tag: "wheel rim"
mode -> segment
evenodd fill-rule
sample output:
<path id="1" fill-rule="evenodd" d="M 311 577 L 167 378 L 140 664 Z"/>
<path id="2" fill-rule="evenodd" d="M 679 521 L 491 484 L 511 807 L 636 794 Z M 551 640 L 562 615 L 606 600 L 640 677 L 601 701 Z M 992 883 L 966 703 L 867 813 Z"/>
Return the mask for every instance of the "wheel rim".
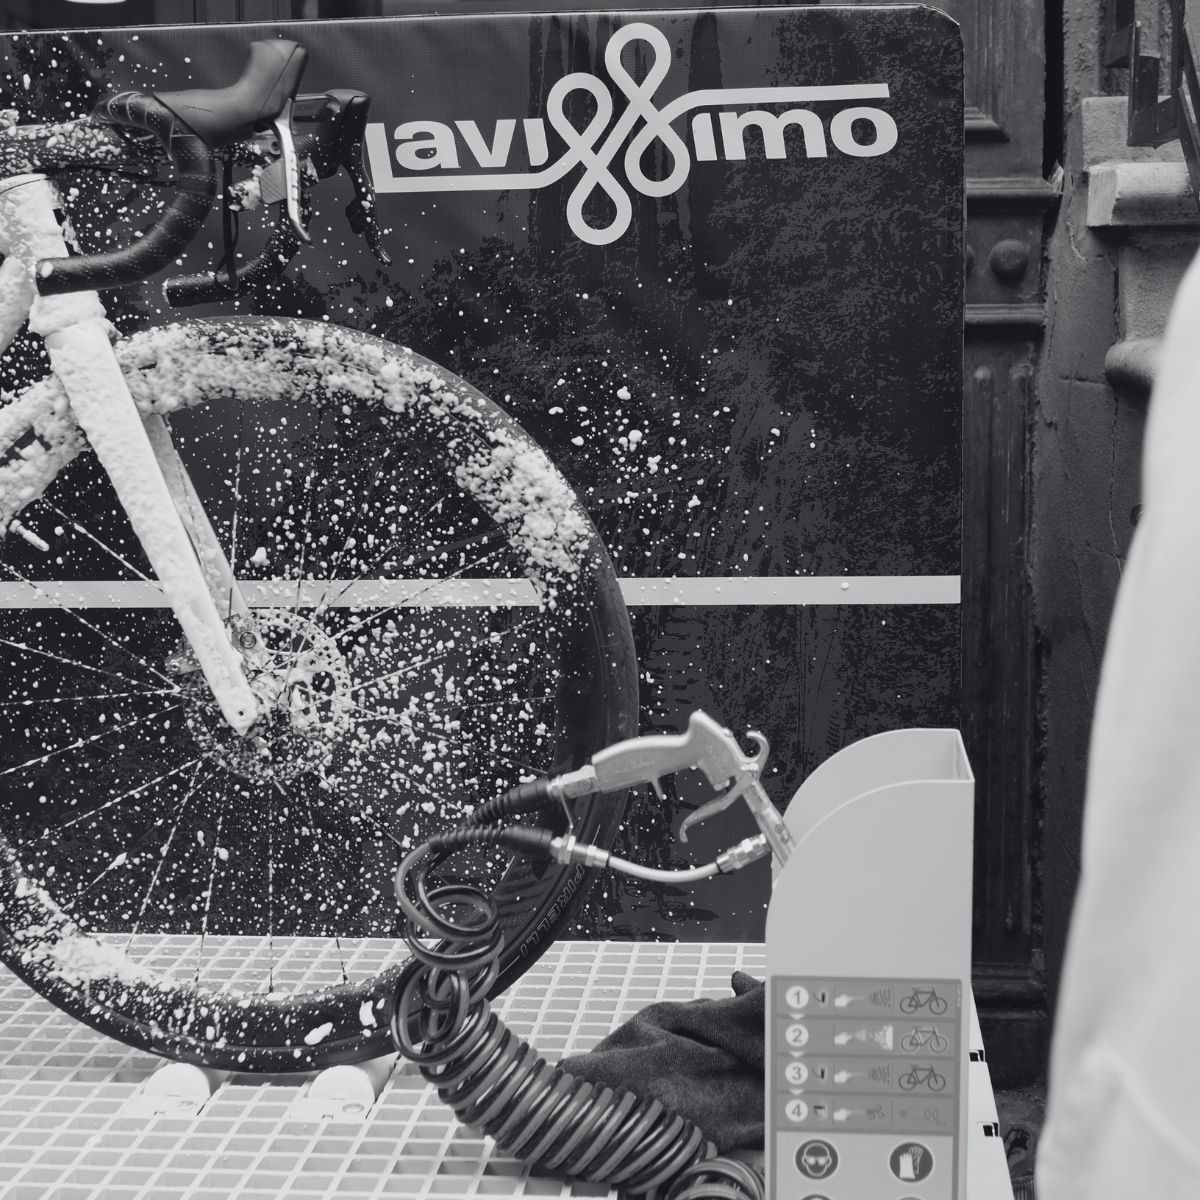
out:
<path id="1" fill-rule="evenodd" d="M 571 764 L 596 747 L 585 677 L 603 658 L 588 600 L 589 563 L 571 579 L 537 561 L 540 547 L 495 524 L 497 504 L 449 487 L 444 449 L 405 412 L 404 425 L 371 403 L 312 406 L 313 395 L 255 400 L 240 393 L 223 411 L 175 404 L 171 418 L 182 455 L 207 467 L 192 476 L 220 539 L 249 589 L 257 632 L 277 651 L 291 639 L 292 674 L 302 652 L 317 655 L 307 683 L 284 689 L 311 718 L 312 737 L 289 714 L 263 733 L 265 759 L 220 733 L 200 687 L 166 669 L 181 651 L 172 616 L 164 609 L 65 611 L 62 603 L 2 618 L 0 650 L 11 684 L 0 726 L 40 715 L 40 730 L 0 767 L 11 853 L 1 900 L 8 963 L 59 1003 L 119 1037 L 182 1057 L 237 1066 L 304 1067 L 378 1051 L 389 966 L 368 937 L 391 932 L 390 873 L 397 854 L 518 779 Z M 25 512 L 25 523 L 63 531 L 67 576 L 102 564 L 127 584 L 146 569 L 117 518 L 89 512 L 86 522 L 58 486 Z M 340 977 L 312 990 L 281 991 L 282 949 L 313 936 L 333 939 Z M 542 604 L 445 606 L 446 587 L 527 589 L 532 573 Z M 516 927 L 523 893 L 540 905 L 538 871 L 528 866 L 501 879 L 502 863 L 480 857 L 468 867 L 510 892 Z M 169 931 L 194 941 L 182 964 L 165 971 L 139 956 L 145 935 Z M 232 938 L 256 938 L 257 973 L 243 961 L 236 980 L 210 978 Z M 19 546 L 4 565 L 7 578 L 27 581 L 35 568 Z M 238 343 L 278 344 L 280 327 L 244 326 Z M 121 964 L 74 932 L 108 932 Z M 496 435 L 490 418 L 476 421 L 473 436 L 486 450 Z M 146 388 L 162 412 L 162 381 L 151 367 Z M 320 346 L 306 360 L 324 370 L 329 346 Z M 409 582 L 406 597 L 385 585 L 399 574 Z M 91 479 L 86 495 L 104 495 L 103 481 Z M 430 500 L 434 474 L 444 489 Z"/>

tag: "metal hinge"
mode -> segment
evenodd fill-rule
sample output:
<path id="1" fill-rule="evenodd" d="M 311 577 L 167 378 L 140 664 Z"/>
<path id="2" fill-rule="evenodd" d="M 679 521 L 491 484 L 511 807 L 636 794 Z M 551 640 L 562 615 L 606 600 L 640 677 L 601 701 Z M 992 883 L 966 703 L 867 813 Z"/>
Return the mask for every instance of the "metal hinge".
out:
<path id="1" fill-rule="evenodd" d="M 1173 140 L 1180 141 L 1194 191 L 1200 194 L 1200 127 L 1197 123 L 1197 113 L 1200 109 L 1200 79 L 1197 74 L 1195 48 L 1200 42 L 1200 0 L 1169 0 L 1172 21 L 1169 83 L 1163 96 L 1162 65 L 1158 55 L 1143 53 L 1141 23 L 1136 20 L 1136 0 L 1110 0 L 1103 65 L 1110 67 L 1126 67 L 1130 70 L 1127 140 L 1129 146 L 1159 146 Z"/>

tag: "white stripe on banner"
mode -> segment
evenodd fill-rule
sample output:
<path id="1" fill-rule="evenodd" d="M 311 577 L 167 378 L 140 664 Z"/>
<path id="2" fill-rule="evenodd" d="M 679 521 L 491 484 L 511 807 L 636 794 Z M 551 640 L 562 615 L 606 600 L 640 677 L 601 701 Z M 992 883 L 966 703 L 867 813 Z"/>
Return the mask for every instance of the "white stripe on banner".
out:
<path id="1" fill-rule="evenodd" d="M 623 579 L 621 585 L 625 601 L 630 606 L 657 605 L 684 605 L 707 606 L 934 604 L 960 604 L 960 576 L 866 576 L 844 577 L 804 577 L 694 577 Z"/>
<path id="2" fill-rule="evenodd" d="M 961 603 L 960 576 L 827 576 L 818 577 L 708 577 L 628 578 L 620 580 L 624 601 L 631 606 L 680 605 L 690 606 L 859 605 L 953 605 Z M 492 579 L 415 580 L 301 580 L 245 581 L 240 585 L 250 607 L 280 606 L 354 608 L 409 606 L 450 607 L 492 606 L 505 607 L 534 606 L 538 602 L 535 588 L 526 580 Z M 166 608 L 163 592 L 151 581 L 0 582 L 0 608 Z"/>

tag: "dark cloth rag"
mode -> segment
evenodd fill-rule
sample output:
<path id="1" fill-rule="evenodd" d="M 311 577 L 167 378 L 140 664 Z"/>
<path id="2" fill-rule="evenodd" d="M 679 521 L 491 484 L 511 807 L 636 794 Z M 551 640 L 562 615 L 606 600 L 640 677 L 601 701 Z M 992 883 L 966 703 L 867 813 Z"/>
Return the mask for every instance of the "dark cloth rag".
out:
<path id="1" fill-rule="evenodd" d="M 577 1078 L 614 1088 L 622 1087 L 644 1099 L 656 1099 L 699 1127 L 721 1154 L 738 1149 L 762 1149 L 764 1137 L 764 1049 L 765 993 L 763 984 L 739 970 L 732 975 L 733 998 L 657 1003 L 646 1008 L 602 1040 L 590 1053 L 562 1060 L 559 1065 Z"/>

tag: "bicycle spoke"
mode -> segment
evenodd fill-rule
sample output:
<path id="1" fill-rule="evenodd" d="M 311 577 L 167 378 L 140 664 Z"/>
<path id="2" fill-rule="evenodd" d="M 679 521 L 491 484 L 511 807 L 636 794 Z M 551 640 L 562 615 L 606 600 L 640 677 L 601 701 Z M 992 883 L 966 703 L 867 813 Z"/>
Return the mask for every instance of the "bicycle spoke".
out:
<path id="1" fill-rule="evenodd" d="M 174 810 L 172 822 L 166 841 L 159 851 L 159 859 L 143 897 L 126 944 L 127 954 L 139 929 L 168 857 L 172 844 L 180 826 L 184 810 L 200 784 L 199 776 L 204 764 L 198 760 L 187 789 L 184 795 Z"/>
<path id="2" fill-rule="evenodd" d="M 209 872 L 208 885 L 204 893 L 204 910 L 202 915 L 200 940 L 196 951 L 194 981 L 199 986 L 203 954 L 207 934 L 218 859 L 221 858 L 221 835 L 226 805 L 223 799 L 218 815 L 216 828 L 213 838 L 213 849 Z"/>
<path id="3" fill-rule="evenodd" d="M 528 702 L 547 702 L 557 699 L 557 693 L 545 693 L 538 695 L 530 695 L 490 699 L 468 702 L 455 702 L 437 705 L 433 704 L 425 705 L 423 711 L 428 713 L 437 712 L 452 712 L 483 707 L 500 708 L 515 704 L 524 704 Z"/>
<path id="4" fill-rule="evenodd" d="M 145 696 L 166 695 L 179 695 L 179 688 L 161 688 L 122 692 L 110 692 L 68 696 L 42 696 L 10 701 L 0 701 L 0 708 L 25 707 L 41 705 L 103 701 Z"/>
<path id="5" fill-rule="evenodd" d="M 323 851 L 320 827 L 317 823 L 310 798 L 303 790 L 299 788 L 298 793 L 306 806 L 315 844 L 318 880 L 322 881 L 325 891 L 325 902 L 327 907 L 333 906 L 335 893 L 329 886 L 325 868 L 326 855 Z M 343 983 L 349 983 L 349 978 L 346 969 L 343 947 L 335 926 L 334 940 L 337 951 Z M 282 788 L 276 783 L 277 789 L 283 794 Z"/>
<path id="6" fill-rule="evenodd" d="M 39 594 L 51 601 L 53 606 L 70 615 L 80 624 L 98 636 L 102 641 L 132 658 L 168 685 L 174 683 L 168 676 L 144 660 L 127 646 L 106 634 L 84 618 L 74 609 L 57 599 L 6 563 L 0 562 L 0 566 L 17 580 L 32 588 Z"/>
<path id="7" fill-rule="evenodd" d="M 274 852 L 273 848 L 274 836 L 274 791 L 268 791 L 268 814 L 267 821 L 268 839 L 266 868 L 267 872 L 267 907 L 268 923 L 267 927 L 268 953 L 267 989 L 271 993 L 275 990 L 274 981 L 275 962 L 274 931 Z"/>
<path id="8" fill-rule="evenodd" d="M 157 712 L 133 719 L 122 724 L 114 724 L 87 738 L 81 738 L 70 744 L 50 751 L 43 755 L 32 758 L 23 763 L 0 770 L 0 778 L 46 762 L 56 756 L 94 743 L 105 737 L 118 733 L 181 708 L 181 703 L 177 702 Z"/>
<path id="9" fill-rule="evenodd" d="M 389 608 L 374 610 L 368 615 L 334 635 L 335 641 L 348 636 L 364 626 L 380 618 L 404 609 L 420 607 L 419 602 L 422 597 L 450 580 L 460 578 L 465 571 L 479 567 L 508 547 L 502 546 L 473 562 L 464 565 L 456 571 L 448 575 L 429 580 L 428 585 L 400 603 Z M 338 598 L 348 590 L 348 585 L 339 594 Z"/>
<path id="10" fill-rule="evenodd" d="M 0 644 L 23 652 L 42 656 L 62 664 L 100 674 L 112 679 L 137 686 L 139 681 L 126 675 L 77 660 L 72 658 L 0 636 Z M 173 683 L 170 689 L 146 690 L 146 694 L 156 694 L 160 691 L 165 691 L 171 694 L 177 694 L 180 689 Z"/>
<path id="11" fill-rule="evenodd" d="M 305 476 L 305 512 L 300 534 L 300 558 L 296 578 L 297 585 L 295 602 L 292 611 L 299 612 L 304 575 L 304 570 L 309 540 L 308 534 L 312 511 L 312 501 L 311 486 L 314 475 L 311 471 Z"/>
<path id="12" fill-rule="evenodd" d="M 396 452 L 394 446 L 390 446 L 382 458 L 366 497 L 359 505 L 353 516 L 351 527 L 329 570 L 329 578 L 324 592 L 320 597 L 311 619 L 315 622 L 325 610 L 329 591 L 337 577 L 341 560 L 356 529 L 362 513 L 373 504 L 380 485 L 389 466 L 389 462 Z M 304 533 L 307 541 L 307 524 Z M 366 578 L 365 573 L 358 578 Z"/>
<path id="13" fill-rule="evenodd" d="M 90 531 L 74 518 L 70 516 L 44 496 L 40 500 L 62 519 L 68 523 L 78 532 L 85 536 L 138 578 L 154 585 L 161 594 L 162 590 L 157 580 L 153 579 L 137 568 L 118 552 Z"/>
<path id="14" fill-rule="evenodd" d="M 81 898 L 97 883 L 110 872 L 136 860 L 136 855 L 131 857 L 126 852 L 122 852 L 117 855 L 90 880 L 87 884 L 76 890 L 74 894 L 68 898 L 58 897 L 56 902 L 65 909 L 72 910 Z"/>
<path id="15" fill-rule="evenodd" d="M 354 577 L 348 579 L 330 600 L 331 604 L 346 594 L 356 583 L 375 575 L 379 564 L 399 546 L 399 542 L 393 542 L 386 547 Z M 502 538 L 496 549 L 483 556 L 473 564 L 465 564 L 452 574 L 428 578 L 430 588 L 435 588 L 448 580 L 460 577 L 465 570 L 481 565 L 490 558 L 509 549 L 508 541 Z M 405 560 L 406 569 L 418 568 L 438 557 L 444 557 L 445 549 L 438 553 L 430 552 L 420 558 L 412 557 Z M 499 535 L 494 531 L 480 534 L 454 545 L 463 547 L 497 539 Z"/>
<path id="16" fill-rule="evenodd" d="M 444 660 L 460 649 L 456 646 L 447 649 L 444 653 L 413 662 L 399 669 L 355 685 L 349 691 L 354 692 L 378 685 L 391 679 L 404 676 L 422 668 Z M 537 618 L 528 616 L 509 629 L 507 633 L 515 633 Z M 503 638 L 493 633 L 487 640 L 497 643 Z"/>
<path id="17" fill-rule="evenodd" d="M 443 806 L 447 800 L 446 796 L 435 791 L 404 771 L 394 762 L 386 761 L 380 757 L 377 751 L 360 743 L 355 743 L 355 749 L 360 755 L 370 758 L 379 763 L 393 780 L 397 780 L 403 785 L 421 793 Z M 397 811 L 401 813 L 407 811 L 409 805 L 406 801 Z"/>
<path id="18" fill-rule="evenodd" d="M 53 834 L 59 834 L 90 816 L 94 816 L 133 796 L 140 794 L 156 784 L 200 762 L 208 760 L 209 755 L 200 755 L 185 763 L 173 768 L 159 776 L 106 801 L 94 808 L 58 825 L 46 828 L 43 833 L 32 839 L 30 845 L 35 844 Z"/>
<path id="19" fill-rule="evenodd" d="M 453 736 L 434 727 L 418 725 L 415 720 L 405 721 L 394 715 L 354 705 L 371 719 L 380 720 L 403 728 L 416 730 L 427 737 L 469 750 L 476 749 L 475 744 Z M 493 748 L 489 748 L 488 754 L 490 758 L 503 764 L 541 776 L 546 774 L 546 770 L 507 756 Z"/>
<path id="20" fill-rule="evenodd" d="M 228 555 L 231 582 L 236 580 L 236 560 L 238 521 L 241 502 L 241 480 L 242 460 L 245 441 L 244 435 L 245 403 L 244 399 L 239 401 L 239 412 L 236 457 L 233 483 L 234 507 L 231 521 L 230 544 Z M 228 600 L 227 619 L 232 618 L 234 584 L 231 583 Z"/>

